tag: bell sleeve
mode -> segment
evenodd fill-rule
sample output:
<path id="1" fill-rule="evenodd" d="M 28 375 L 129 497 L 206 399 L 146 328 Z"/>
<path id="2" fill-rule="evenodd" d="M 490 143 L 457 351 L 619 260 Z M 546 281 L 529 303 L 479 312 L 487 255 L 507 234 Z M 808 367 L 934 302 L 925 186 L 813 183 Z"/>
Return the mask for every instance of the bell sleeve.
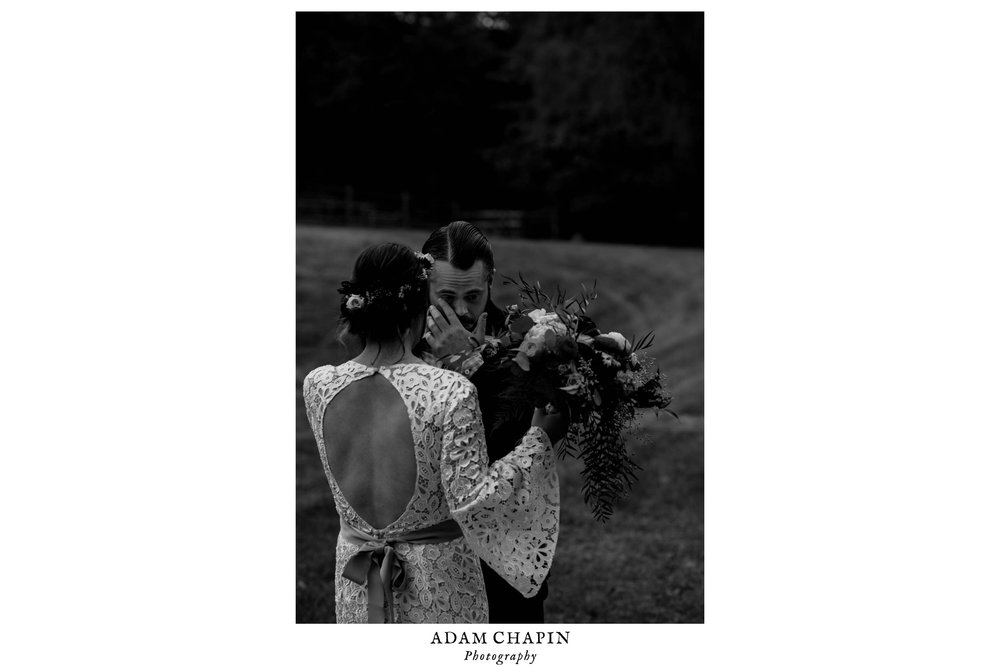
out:
<path id="1" fill-rule="evenodd" d="M 489 465 L 476 387 L 463 378 L 452 393 L 443 417 L 443 434 L 441 454 L 442 485 L 453 517 L 460 526 L 473 551 L 525 597 L 535 595 L 541 587 L 552 565 L 558 536 L 559 520 L 559 489 L 555 458 L 548 436 L 539 427 L 531 427 L 509 454 Z"/>

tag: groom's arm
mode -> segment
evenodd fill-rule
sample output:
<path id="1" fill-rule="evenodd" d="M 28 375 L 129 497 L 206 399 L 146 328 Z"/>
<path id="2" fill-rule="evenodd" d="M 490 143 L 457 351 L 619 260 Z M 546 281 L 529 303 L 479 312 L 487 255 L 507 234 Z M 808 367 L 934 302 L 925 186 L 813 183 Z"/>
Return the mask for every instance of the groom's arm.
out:
<path id="1" fill-rule="evenodd" d="M 443 360 L 441 365 L 445 368 L 463 374 L 475 383 L 474 377 L 484 365 L 484 360 L 480 346 L 462 352 L 450 355 Z"/>
<path id="2" fill-rule="evenodd" d="M 471 347 L 464 351 L 444 356 L 437 355 L 426 340 L 422 340 L 413 349 L 414 354 L 424 360 L 428 364 L 463 374 L 475 383 L 475 374 L 485 365 L 481 346 Z"/>

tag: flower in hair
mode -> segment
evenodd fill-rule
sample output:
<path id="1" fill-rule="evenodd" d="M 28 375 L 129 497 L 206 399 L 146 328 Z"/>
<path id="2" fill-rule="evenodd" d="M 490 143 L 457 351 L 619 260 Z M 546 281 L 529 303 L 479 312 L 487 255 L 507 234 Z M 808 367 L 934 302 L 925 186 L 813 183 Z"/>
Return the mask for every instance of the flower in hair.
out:
<path id="1" fill-rule="evenodd" d="M 345 305 L 346 309 L 351 311 L 361 309 L 365 304 L 365 300 L 362 296 L 355 294 L 349 295 Z"/>
<path id="2" fill-rule="evenodd" d="M 417 276 L 419 280 L 424 281 L 428 280 L 430 269 L 432 269 L 435 263 L 434 257 L 429 253 L 422 253 L 414 252 L 417 259 L 423 266 L 418 273 Z"/>

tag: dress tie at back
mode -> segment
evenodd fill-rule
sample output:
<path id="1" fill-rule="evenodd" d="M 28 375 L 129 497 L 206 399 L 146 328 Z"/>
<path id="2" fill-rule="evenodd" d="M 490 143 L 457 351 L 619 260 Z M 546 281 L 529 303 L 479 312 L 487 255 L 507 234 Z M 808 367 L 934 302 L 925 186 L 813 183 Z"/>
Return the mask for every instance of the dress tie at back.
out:
<path id="1" fill-rule="evenodd" d="M 378 538 L 354 528 L 340 519 L 340 535 L 349 543 L 360 547 L 359 551 L 345 564 L 342 577 L 367 588 L 368 602 L 368 623 L 394 623 L 394 609 L 393 590 L 401 590 L 405 579 L 403 565 L 396 556 L 394 545 L 399 543 L 416 544 L 431 544 L 448 542 L 464 537 L 459 524 L 452 520 L 447 520 L 432 526 L 389 538 Z"/>

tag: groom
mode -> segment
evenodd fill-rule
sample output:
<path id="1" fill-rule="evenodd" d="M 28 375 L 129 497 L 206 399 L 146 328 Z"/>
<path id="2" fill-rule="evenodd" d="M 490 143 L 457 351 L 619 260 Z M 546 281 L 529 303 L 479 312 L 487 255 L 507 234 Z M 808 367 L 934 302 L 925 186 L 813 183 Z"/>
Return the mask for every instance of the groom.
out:
<path id="1" fill-rule="evenodd" d="M 425 339 L 413 352 L 438 360 L 446 367 L 466 375 L 477 388 L 484 424 L 492 424 L 506 376 L 474 350 L 487 335 L 500 335 L 506 313 L 491 301 L 491 289 L 496 271 L 491 245 L 484 235 L 469 222 L 457 221 L 435 230 L 423 245 L 422 252 L 430 254 L 436 260 L 430 278 L 430 305 Z M 525 598 L 484 563 L 481 563 L 489 606 L 490 623 L 543 623 L 543 602 L 548 593 L 547 581 L 533 598 Z M 491 430 L 487 428 L 486 443 L 491 463 L 511 452 L 532 423 L 529 413 L 523 420 L 506 422 Z M 547 430 L 554 443 L 565 432 L 566 422 L 559 416 Z"/>

